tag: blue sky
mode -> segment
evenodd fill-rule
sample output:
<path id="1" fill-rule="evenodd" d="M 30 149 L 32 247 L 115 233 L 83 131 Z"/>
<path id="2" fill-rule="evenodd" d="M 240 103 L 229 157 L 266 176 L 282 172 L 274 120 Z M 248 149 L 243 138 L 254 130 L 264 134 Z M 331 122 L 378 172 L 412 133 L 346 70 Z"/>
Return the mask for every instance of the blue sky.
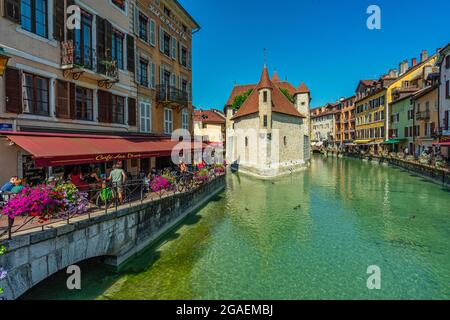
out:
<path id="1" fill-rule="evenodd" d="M 313 97 L 312 106 L 316 107 L 336 100 L 340 97 L 353 95 L 359 80 L 376 78 L 393 68 L 398 68 L 399 61 L 419 56 L 423 48 L 432 53 L 450 41 L 450 1 L 446 0 L 369 0 L 293 0 L 279 1 L 257 0 L 179 0 L 203 28 L 193 37 L 193 83 L 194 105 L 200 108 L 223 108 L 235 82 L 239 84 L 256 83 L 261 73 L 264 61 L 263 48 L 267 48 L 267 60 L 270 73 L 276 68 L 281 78 L 286 78 L 297 87 L 303 80 L 310 89 Z M 366 28 L 367 7 L 373 3 L 381 7 L 382 30 L 370 30 Z"/>

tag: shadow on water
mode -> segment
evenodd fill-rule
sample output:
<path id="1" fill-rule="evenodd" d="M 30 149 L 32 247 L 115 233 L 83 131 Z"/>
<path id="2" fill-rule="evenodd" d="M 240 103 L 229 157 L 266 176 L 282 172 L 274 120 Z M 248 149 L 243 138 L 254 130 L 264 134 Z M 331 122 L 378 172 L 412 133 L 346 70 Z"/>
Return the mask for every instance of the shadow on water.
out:
<path id="1" fill-rule="evenodd" d="M 81 268 L 82 277 L 81 290 L 71 290 L 67 289 L 66 283 L 69 276 L 65 269 L 57 273 L 46 279 L 24 294 L 20 299 L 23 300 L 35 300 L 39 299 L 48 300 L 92 300 L 100 298 L 108 300 L 109 296 L 103 294 L 115 284 L 128 277 L 140 274 L 151 268 L 161 259 L 161 253 L 160 249 L 163 245 L 177 240 L 181 237 L 180 230 L 184 227 L 197 225 L 201 222 L 202 217 L 199 213 L 208 205 L 220 202 L 223 197 L 219 195 L 216 195 L 167 231 L 146 248 L 120 265 L 118 268 L 104 264 L 104 257 L 99 257 L 83 261 L 77 264 Z"/>

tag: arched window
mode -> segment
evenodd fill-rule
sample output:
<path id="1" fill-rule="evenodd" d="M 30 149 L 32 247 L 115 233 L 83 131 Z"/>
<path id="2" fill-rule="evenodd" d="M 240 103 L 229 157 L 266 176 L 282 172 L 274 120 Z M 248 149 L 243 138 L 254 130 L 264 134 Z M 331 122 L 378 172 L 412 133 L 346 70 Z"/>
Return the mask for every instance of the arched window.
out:
<path id="1" fill-rule="evenodd" d="M 285 135 L 283 139 L 284 145 L 285 146 L 287 146 L 287 138 Z"/>
<path id="2" fill-rule="evenodd" d="M 248 147 L 248 137 L 245 137 L 245 147 Z"/>

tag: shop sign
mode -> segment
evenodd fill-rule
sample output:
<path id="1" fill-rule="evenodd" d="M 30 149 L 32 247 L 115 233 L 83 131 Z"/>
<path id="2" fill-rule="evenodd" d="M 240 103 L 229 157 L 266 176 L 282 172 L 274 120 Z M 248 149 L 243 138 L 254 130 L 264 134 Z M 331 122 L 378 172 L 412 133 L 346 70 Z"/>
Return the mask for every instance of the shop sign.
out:
<path id="1" fill-rule="evenodd" d="M 176 28 L 172 21 L 164 16 L 154 5 L 150 4 L 149 5 L 149 10 L 154 14 L 174 32 L 181 37 L 186 41 L 187 41 L 186 33 Z"/>
<path id="2" fill-rule="evenodd" d="M 0 123 L 0 131 L 13 131 L 13 126 L 12 124 L 4 123 Z"/>

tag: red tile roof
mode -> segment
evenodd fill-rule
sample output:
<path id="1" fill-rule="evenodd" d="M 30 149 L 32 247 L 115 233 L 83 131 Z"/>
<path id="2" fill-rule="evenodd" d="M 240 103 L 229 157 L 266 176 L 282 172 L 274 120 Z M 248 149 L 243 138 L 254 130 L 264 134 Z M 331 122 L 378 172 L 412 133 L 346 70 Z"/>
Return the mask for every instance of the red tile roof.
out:
<path id="1" fill-rule="evenodd" d="M 286 81 L 282 81 L 278 82 L 275 82 L 275 85 L 280 88 L 283 89 L 287 90 L 292 96 L 295 95 L 296 90 L 294 86 L 288 82 Z"/>
<path id="2" fill-rule="evenodd" d="M 270 79 L 267 67 L 265 66 L 262 73 L 260 80 L 256 88 L 257 90 L 264 89 L 273 89 L 273 85 Z"/>
<path id="3" fill-rule="evenodd" d="M 296 92 L 297 93 L 299 94 L 310 93 L 310 92 L 309 88 L 305 85 L 304 81 L 297 89 Z"/>
<path id="4" fill-rule="evenodd" d="M 234 87 L 226 104 L 226 106 L 230 106 L 233 104 L 234 100 L 236 97 L 241 95 L 250 90 L 254 89 L 256 85 L 255 84 L 251 84 L 249 85 L 238 85 L 234 86 Z"/>
<path id="5" fill-rule="evenodd" d="M 253 92 L 247 99 L 232 119 L 236 119 L 244 116 L 254 114 L 259 112 L 259 94 L 258 90 L 261 89 L 268 88 L 272 89 L 272 112 L 290 115 L 296 117 L 305 118 L 305 116 L 299 113 L 295 107 L 283 93 L 278 89 L 280 88 L 279 84 L 273 84 L 268 75 L 267 67 L 265 67 L 261 76 L 260 81 Z"/>
<path id="6" fill-rule="evenodd" d="M 271 80 L 273 83 L 280 82 L 280 81 L 277 71 L 275 70 Z"/>
<path id="7" fill-rule="evenodd" d="M 210 110 L 195 110 L 194 113 L 194 121 L 200 121 L 204 123 L 219 124 L 225 124 L 225 116 L 224 116 L 216 111 Z"/>

